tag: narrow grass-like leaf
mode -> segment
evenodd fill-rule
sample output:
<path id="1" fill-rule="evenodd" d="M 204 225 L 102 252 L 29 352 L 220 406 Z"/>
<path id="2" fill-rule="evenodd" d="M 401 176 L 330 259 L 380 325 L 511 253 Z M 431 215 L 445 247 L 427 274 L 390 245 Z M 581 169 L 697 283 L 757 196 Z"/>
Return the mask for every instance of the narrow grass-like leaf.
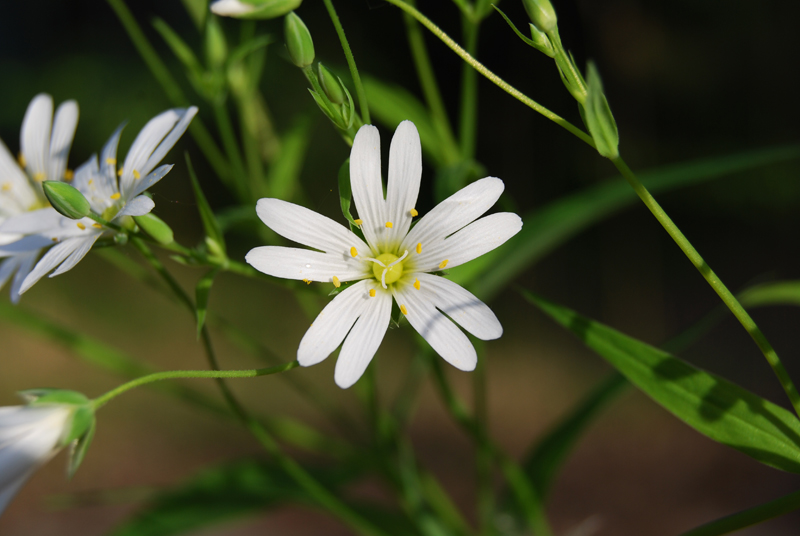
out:
<path id="1" fill-rule="evenodd" d="M 267 178 L 267 182 L 270 196 L 281 199 L 288 200 L 292 199 L 299 185 L 299 179 L 309 143 L 312 123 L 309 117 L 302 115 L 282 138 L 282 145 L 276 159 L 270 168 Z"/>
<path id="2" fill-rule="evenodd" d="M 800 306 L 800 280 L 789 280 L 764 283 L 747 289 L 737 296 L 744 307 L 756 307 L 770 305 L 791 305 Z"/>
<path id="3" fill-rule="evenodd" d="M 750 526 L 787 514 L 800 508 L 800 490 L 788 495 L 761 505 L 742 511 L 708 523 L 685 533 L 681 536 L 718 536 L 731 533 Z"/>
<path id="4" fill-rule="evenodd" d="M 694 429 L 713 440 L 736 449 L 764 464 L 792 473 L 800 473 L 800 421 L 790 412 L 718 376 L 701 370 L 663 351 L 582 316 L 571 310 L 547 301 L 528 292 L 523 292 L 525 297 L 560 324 L 572 331 L 588 346 L 608 361 L 630 381 L 654 400 Z"/>
<path id="5" fill-rule="evenodd" d="M 205 322 L 210 294 L 211 289 L 214 279 L 219 272 L 219 268 L 214 268 L 208 272 L 201 278 L 197 284 L 195 292 L 196 299 L 195 304 L 197 331 L 197 338 L 199 339 Z"/>
<path id="6" fill-rule="evenodd" d="M 200 186 L 189 156 L 187 152 L 185 157 L 200 216 L 203 224 L 204 230 L 207 236 L 216 242 L 221 251 L 225 252 L 225 241 L 219 225 L 213 212 Z"/>
<path id="7" fill-rule="evenodd" d="M 71 444 L 68 461 L 67 476 L 71 479 L 77 471 L 83 461 L 94 436 L 96 427 L 96 421 L 93 415 L 92 417 L 92 421 L 85 433 Z"/>
<path id="8" fill-rule="evenodd" d="M 639 198 L 624 180 L 616 179 L 596 186 L 590 187 L 555 201 L 526 215 L 521 232 L 500 247 L 470 262 L 449 270 L 451 279 L 464 286 L 483 299 L 489 299 L 528 267 L 557 247 L 587 228 L 623 208 L 635 204 Z M 639 176 L 652 194 L 656 194 L 707 181 L 735 173 L 763 167 L 777 163 L 800 158 L 800 145 L 794 144 L 684 163 L 644 172 Z"/>

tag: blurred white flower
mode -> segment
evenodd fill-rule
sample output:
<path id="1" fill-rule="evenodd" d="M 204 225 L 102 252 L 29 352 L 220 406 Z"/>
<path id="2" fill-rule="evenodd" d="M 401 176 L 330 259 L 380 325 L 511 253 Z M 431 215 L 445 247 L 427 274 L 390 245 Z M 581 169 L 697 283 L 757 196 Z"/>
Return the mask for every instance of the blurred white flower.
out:
<path id="1" fill-rule="evenodd" d="M 73 411 L 68 405 L 34 407 L 26 406 L 0 407 L 0 514 L 4 511 L 8 504 L 32 474 L 60 450 L 63 446 Z"/>
<path id="2" fill-rule="evenodd" d="M 15 159 L 4 143 L 0 139 L 0 224 L 17 215 L 27 213 L 35 214 L 49 205 L 43 194 L 41 183 L 45 180 L 71 179 L 73 173 L 67 169 L 67 160 L 78 119 L 78 105 L 74 100 L 66 101 L 59 106 L 53 118 L 53 98 L 45 93 L 33 97 L 22 122 L 19 158 Z M 0 258 L 6 258 L 0 265 L 0 289 L 14 275 L 11 287 L 11 300 L 15 303 L 19 301 L 21 284 L 31 270 L 43 247 L 52 244 L 47 238 L 33 237 L 20 241 L 22 235 L 35 233 L 34 229 L 26 229 L 19 233 L 0 231 Z"/>
<path id="3" fill-rule="evenodd" d="M 210 10 L 217 15 L 224 16 L 236 16 L 249 14 L 257 10 L 257 6 L 255 4 L 245 3 L 238 0 L 216 0 L 210 4 Z"/>
<path id="4" fill-rule="evenodd" d="M 155 207 L 152 199 L 142 193 L 166 175 L 173 165 L 164 165 L 156 167 L 185 131 L 197 111 L 196 106 L 185 109 L 167 110 L 149 121 L 137 135 L 121 167 L 117 167 L 116 151 L 124 124 L 117 129 L 103 148 L 100 159 L 95 155 L 76 170 L 72 184 L 87 198 L 93 211 L 110 223 L 121 224 L 126 216 L 140 216 L 148 213 Z M 24 234 L 34 232 L 57 243 L 48 251 L 22 281 L 19 292 L 24 293 L 43 276 L 53 270 L 51 277 L 64 273 L 74 267 L 88 252 L 97 240 L 108 230 L 91 219 L 71 220 L 62 216 L 51 207 L 32 213 L 21 214 L 0 224 L 0 232 Z"/>
<path id="5" fill-rule="evenodd" d="M 335 370 L 335 382 L 346 389 L 360 378 L 380 345 L 390 322 L 392 296 L 409 322 L 445 360 L 461 370 L 473 370 L 477 362 L 476 352 L 468 338 L 452 321 L 483 341 L 502 336 L 502 327 L 493 312 L 475 296 L 460 286 L 434 273 L 465 263 L 501 245 L 521 229 L 521 219 L 514 213 L 498 213 L 479 219 L 498 199 L 505 186 L 499 178 L 487 177 L 467 186 L 438 205 L 412 228 L 421 175 L 421 147 L 418 132 L 413 123 L 406 121 L 398 126 L 391 144 L 386 199 L 383 194 L 378 129 L 369 125 L 362 127 L 356 135 L 350 156 L 350 174 L 353 197 L 360 219 L 356 220 L 367 242 L 333 220 L 300 206 L 277 199 L 260 199 L 257 204 L 257 213 L 265 224 L 278 234 L 315 250 L 273 246 L 257 247 L 248 253 L 246 261 L 262 272 L 277 277 L 307 281 L 332 282 L 337 288 L 345 281 L 360 281 L 342 290 L 323 310 L 303 337 L 298 350 L 298 363 L 308 366 L 321 362 L 344 341 Z"/>

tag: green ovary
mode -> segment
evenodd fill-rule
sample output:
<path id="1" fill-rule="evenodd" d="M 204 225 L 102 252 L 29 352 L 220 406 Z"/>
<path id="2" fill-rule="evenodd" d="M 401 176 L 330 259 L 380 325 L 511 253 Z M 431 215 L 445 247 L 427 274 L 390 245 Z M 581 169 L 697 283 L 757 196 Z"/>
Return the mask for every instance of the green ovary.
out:
<path id="1" fill-rule="evenodd" d="M 387 285 L 395 282 L 400 279 L 403 273 L 403 263 L 399 262 L 386 271 L 385 282 Z M 399 258 L 397 256 L 389 253 L 384 253 L 375 258 L 386 266 L 388 266 Z M 373 266 L 373 274 L 378 281 L 381 281 L 385 268 L 379 264 L 375 263 Z"/>

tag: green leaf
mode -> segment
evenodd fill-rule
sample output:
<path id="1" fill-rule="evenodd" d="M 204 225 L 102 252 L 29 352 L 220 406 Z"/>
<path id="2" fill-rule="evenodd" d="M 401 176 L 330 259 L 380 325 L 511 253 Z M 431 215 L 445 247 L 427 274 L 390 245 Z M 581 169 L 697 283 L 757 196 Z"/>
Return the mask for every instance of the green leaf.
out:
<path id="1" fill-rule="evenodd" d="M 500 247 L 470 262 L 450 270 L 452 280 L 464 286 L 483 299 L 489 299 L 527 268 L 554 249 L 582 231 L 623 208 L 636 203 L 639 197 L 621 177 L 585 189 L 557 200 L 525 216 L 522 231 Z M 800 145 L 794 144 L 699 160 L 647 171 L 640 175 L 642 181 L 654 195 L 683 187 L 700 183 L 735 173 L 764 167 L 779 162 L 800 158 Z"/>
<path id="2" fill-rule="evenodd" d="M 601 156 L 613 159 L 619 155 L 619 137 L 616 123 L 605 95 L 599 73 L 594 63 L 590 61 L 588 65 L 587 87 L 588 95 L 584 104 L 586 125 L 592 136 L 597 150 Z"/>
<path id="3" fill-rule="evenodd" d="M 198 208 L 206 235 L 216 242 L 221 251 L 225 252 L 226 250 L 224 237 L 214 214 L 200 186 L 187 152 L 185 156 L 190 177 Z"/>
<path id="4" fill-rule="evenodd" d="M 759 462 L 784 471 L 800 474 L 800 422 L 792 413 L 718 376 L 701 370 L 663 351 L 582 316 L 573 311 L 523 291 L 524 296 L 556 321 L 576 334 L 585 344 L 607 360 L 631 382 L 662 406 L 697 431 L 713 440 L 741 451 Z"/>
<path id="5" fill-rule="evenodd" d="M 207 313 L 208 303 L 211 289 L 214 279 L 219 272 L 219 268 L 214 268 L 208 272 L 201 278 L 197 284 L 195 293 L 196 297 L 196 304 L 197 338 L 199 339 L 203 328 Z"/>
<path id="6" fill-rule="evenodd" d="M 89 403 L 90 399 L 82 393 L 71 390 L 48 388 L 40 388 L 36 389 L 30 389 L 18 392 L 18 395 L 30 405 L 75 405 L 79 406 Z"/>
<path id="7" fill-rule="evenodd" d="M 70 448 L 67 473 L 70 480 L 77 471 L 82 462 L 94 436 L 96 425 L 96 420 L 92 413 L 92 419 L 85 433 L 73 441 Z"/>
<path id="8" fill-rule="evenodd" d="M 198 29 L 202 28 L 209 10 L 209 0 L 182 0 L 184 7 Z"/>
<path id="9" fill-rule="evenodd" d="M 310 140 L 312 122 L 308 116 L 301 116 L 294 123 L 287 133 L 282 136 L 282 145 L 276 159 L 271 166 L 267 178 L 267 182 L 270 196 L 278 199 L 289 200 L 293 198 L 299 185 L 300 175 Z"/>
<path id="10" fill-rule="evenodd" d="M 748 307 L 754 307 L 770 305 L 791 305 L 800 306 L 800 280 L 791 280 L 789 281 L 779 281 L 761 284 L 747 289 L 738 295 L 739 299 L 743 306 Z"/>
<path id="11" fill-rule="evenodd" d="M 717 536 L 731 533 L 750 526 L 787 514 L 800 508 L 800 490 L 788 495 L 761 505 L 727 516 L 686 532 L 681 536 Z"/>
<path id="12" fill-rule="evenodd" d="M 183 65 L 186 71 L 187 77 L 196 91 L 201 95 L 208 97 L 208 89 L 205 77 L 205 70 L 189 45 L 162 19 L 156 18 L 153 22 L 153 26 L 159 33 L 170 48 L 175 56 Z"/>

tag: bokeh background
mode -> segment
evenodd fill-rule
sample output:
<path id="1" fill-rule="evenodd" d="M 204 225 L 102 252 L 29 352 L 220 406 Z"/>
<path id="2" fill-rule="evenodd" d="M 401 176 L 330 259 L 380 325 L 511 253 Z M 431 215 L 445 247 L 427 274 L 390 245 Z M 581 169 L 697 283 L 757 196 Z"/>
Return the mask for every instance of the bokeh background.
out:
<path id="1" fill-rule="evenodd" d="M 622 152 L 633 169 L 641 171 L 696 159 L 797 142 L 800 111 L 797 101 L 800 4 L 782 1 L 745 2 L 666 0 L 556 0 L 562 39 L 581 65 L 596 60 L 620 129 Z M 511 286 L 516 283 L 655 345 L 693 325 L 718 304 L 714 294 L 642 205 L 636 204 L 589 228 L 532 267 L 491 303 L 506 330 L 503 339 L 486 345 L 491 431 L 508 451 L 518 457 L 612 369 L 521 299 Z M 558 535 L 670 535 L 798 489 L 800 479 L 766 467 L 699 435 L 631 388 L 612 403 L 592 425 L 558 479 L 548 510 Z M 64 454 L 38 472 L 0 519 L 0 535 L 105 535 L 138 509 L 152 493 L 188 478 L 205 466 L 261 453 L 245 430 L 143 388 L 118 399 L 101 412 L 97 436 L 83 467 L 71 482 L 64 481 Z M 147 119 L 170 106 L 107 4 L 100 0 L 6 2 L 0 21 L 0 137 L 16 153 L 22 117 L 30 99 L 39 92 L 80 102 L 81 116 L 70 159 L 73 168 L 98 151 L 119 122 L 128 121 L 120 155 Z M 741 289 L 755 282 L 800 278 L 800 162 L 794 161 L 728 176 L 658 196 L 664 207 L 731 289 Z M 177 305 L 128 277 L 93 253 L 70 273 L 40 282 L 22 298 L 21 309 L 99 339 L 160 369 L 205 367 L 191 318 Z M 506 182 L 507 204 L 523 215 L 586 186 L 619 179 L 610 164 L 572 136 L 481 79 L 477 161 Z M 339 219 L 336 172 L 350 151 L 310 99 L 302 74 L 285 59 L 280 21 L 258 23 L 258 31 L 273 34 L 262 87 L 279 133 L 287 130 L 296 114 L 309 113 L 315 123 L 301 177 L 309 207 Z M 76 360 L 70 353 L 5 319 L 1 321 L 0 405 L 17 404 L 14 391 L 39 386 L 69 387 L 95 396 L 119 383 L 119 378 Z M 286 361 L 291 360 L 309 321 L 281 287 L 225 274 L 215 282 L 210 305 L 220 316 L 246 330 Z M 360 69 L 420 96 L 399 10 L 377 0 L 339 0 L 336 4 Z M 495 13 L 483 23 L 478 58 L 532 98 L 577 124 L 578 112 L 549 59 L 522 44 Z M 469 517 L 474 517 L 474 454 L 469 442 L 449 419 L 430 384 L 425 386 L 411 430 L 421 460 L 442 480 Z M 754 344 L 732 318 L 727 318 L 681 355 L 785 407 L 785 397 Z M 201 239 L 201 227 L 182 155 L 188 150 L 215 210 L 235 202 L 220 186 L 189 135 L 165 159 L 178 165 L 153 191 L 157 214 L 174 228 L 179 241 L 190 246 Z M 321 512 L 285 507 L 203 530 L 202 535 L 349 534 Z M 250 406 L 269 414 L 295 416 L 327 431 L 332 425 L 276 376 L 236 382 L 234 388 Z M 181 68 L 150 24 L 155 16 L 166 20 L 186 41 L 200 50 L 200 38 L 179 0 L 138 0 L 129 6 L 179 81 L 186 82 Z M 752 314 L 780 353 L 790 374 L 800 380 L 800 311 L 790 306 L 757 309 Z M 407 326 L 389 333 L 376 359 L 381 398 L 391 399 L 410 364 L 413 343 Z M 344 58 L 322 4 L 308 0 L 298 11 L 314 36 L 318 59 L 333 67 L 344 67 Z M 430 35 L 425 36 L 451 118 L 457 121 L 460 60 Z M 314 368 L 293 371 L 355 416 L 360 416 L 354 390 L 341 391 L 332 384 L 333 358 Z M 461 32 L 457 8 L 443 1 L 418 3 L 421 10 L 455 38 Z M 752 535 L 797 535 L 800 519 L 796 513 L 741 533 Z M 260 364 L 216 336 L 223 368 L 253 367 Z M 241 258 L 260 238 L 247 230 L 230 235 L 230 256 Z M 171 263 L 170 267 L 190 291 L 202 272 Z M 521 27 L 528 21 L 518 1 L 506 0 L 500 6 Z M 421 207 L 433 206 L 432 169 L 426 164 Z M 458 391 L 469 397 L 471 375 L 448 370 Z M 367 481 L 350 492 L 370 496 L 385 493 Z M 238 21 L 222 21 L 231 39 L 238 35 Z M 382 126 L 385 153 L 392 131 Z M 200 116 L 212 124 L 211 111 L 201 107 Z M 213 384 L 199 386 L 216 397 Z"/>

